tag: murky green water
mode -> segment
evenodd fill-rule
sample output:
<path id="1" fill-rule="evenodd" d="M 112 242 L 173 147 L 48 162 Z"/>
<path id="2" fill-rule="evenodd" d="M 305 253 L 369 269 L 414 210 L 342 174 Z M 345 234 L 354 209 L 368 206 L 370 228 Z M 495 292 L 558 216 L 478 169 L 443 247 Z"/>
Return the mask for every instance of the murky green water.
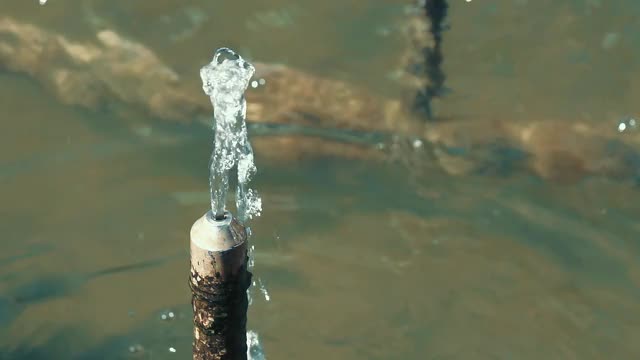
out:
<path id="1" fill-rule="evenodd" d="M 571 182 L 546 180 L 516 166 L 455 176 L 411 159 L 394 163 L 333 158 L 305 159 L 298 162 L 268 160 L 257 151 L 258 174 L 254 185 L 264 196 L 264 215 L 252 223 L 257 254 L 255 272 L 269 291 L 269 302 L 256 291 L 248 326 L 260 334 L 268 359 L 635 359 L 640 352 L 640 198 L 633 171 L 623 176 L 585 175 Z M 187 279 L 189 226 L 207 209 L 207 166 L 211 135 L 195 125 L 165 124 L 163 132 L 135 133 L 128 123 L 157 124 L 157 120 L 135 112 L 114 111 L 108 106 L 88 110 L 63 104 L 29 76 L 1 70 L 0 81 L 1 126 L 0 141 L 0 359 L 190 359 L 191 331 Z M 610 131 L 604 137 L 639 136 L 632 131 L 616 132 L 622 117 L 638 115 L 640 38 L 635 30 L 640 24 L 640 5 L 633 0 L 593 1 L 461 0 L 450 2 L 451 31 L 445 34 L 445 71 L 453 94 L 436 105 L 438 114 L 473 120 L 490 128 L 492 118 L 527 123 L 543 119 L 565 124 L 580 121 Z M 255 60 L 282 63 L 321 76 L 346 80 L 387 96 L 396 95 L 398 86 L 391 78 L 400 48 L 396 30 L 408 1 L 251 1 L 247 2 L 166 0 L 150 2 L 87 1 L 84 7 L 71 0 L 51 0 L 42 8 L 35 1 L 3 2 L 0 14 L 43 27 L 77 41 L 92 41 L 96 28 L 111 28 L 148 46 L 195 88 L 199 88 L 198 71 L 217 46 L 230 45 Z M 552 147 L 566 140 L 560 132 L 540 146 Z M 568 165 L 562 178 L 570 178 L 575 169 Z"/>

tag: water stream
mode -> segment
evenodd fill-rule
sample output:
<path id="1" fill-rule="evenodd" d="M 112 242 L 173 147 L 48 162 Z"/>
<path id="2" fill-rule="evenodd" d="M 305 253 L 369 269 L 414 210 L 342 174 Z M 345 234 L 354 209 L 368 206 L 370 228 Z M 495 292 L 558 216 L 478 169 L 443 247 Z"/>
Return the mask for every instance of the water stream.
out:
<path id="1" fill-rule="evenodd" d="M 204 91 L 210 98 L 214 108 L 215 125 L 214 146 L 210 164 L 210 178 L 211 206 L 216 218 L 224 215 L 229 184 L 229 172 L 235 167 L 237 171 L 238 181 L 236 197 L 237 218 L 242 222 L 260 214 L 261 210 L 261 201 L 257 193 L 247 187 L 251 177 L 256 171 L 252 148 L 247 136 L 246 115 L 246 101 L 244 97 L 244 93 L 254 72 L 255 68 L 232 50 L 227 48 L 220 48 L 215 52 L 212 62 L 200 70 Z"/>

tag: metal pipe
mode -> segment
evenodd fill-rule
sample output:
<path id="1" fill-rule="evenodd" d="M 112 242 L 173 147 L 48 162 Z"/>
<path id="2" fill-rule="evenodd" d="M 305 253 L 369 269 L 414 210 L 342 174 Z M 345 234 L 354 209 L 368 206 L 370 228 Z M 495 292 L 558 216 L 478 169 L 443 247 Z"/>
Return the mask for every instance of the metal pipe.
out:
<path id="1" fill-rule="evenodd" d="M 251 274 L 247 268 L 248 259 L 247 252 L 247 233 L 245 227 L 232 217 L 231 213 L 225 212 L 223 219 L 217 221 L 211 210 L 193 224 L 190 234 L 190 250 L 191 270 L 189 283 L 192 291 L 192 298 L 194 329 L 193 360 L 247 360 L 246 325 L 248 303 L 247 290 L 251 282 Z"/>

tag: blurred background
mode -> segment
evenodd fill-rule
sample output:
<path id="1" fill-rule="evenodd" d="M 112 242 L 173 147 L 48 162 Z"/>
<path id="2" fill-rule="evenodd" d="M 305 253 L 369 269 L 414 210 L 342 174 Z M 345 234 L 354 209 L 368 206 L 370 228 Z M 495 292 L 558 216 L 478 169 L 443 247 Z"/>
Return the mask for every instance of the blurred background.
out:
<path id="1" fill-rule="evenodd" d="M 640 130 L 636 129 L 640 83 L 640 1 L 450 0 L 443 35 L 444 92 L 431 103 L 435 117 L 429 120 L 414 110 L 416 94 L 430 81 L 419 61 L 433 44 L 423 6 L 410 0 L 236 1 L 159 0 L 151 2 L 50 0 L 46 2 L 5 0 L 0 7 L 0 359 L 187 359 L 191 357 L 190 293 L 187 285 L 189 228 L 208 209 L 208 163 L 211 150 L 213 112 L 197 73 L 217 48 L 228 45 L 257 66 L 256 87 L 247 90 L 249 131 L 259 169 L 252 186 L 263 196 L 263 215 L 251 222 L 255 252 L 254 285 L 248 327 L 258 333 L 267 359 L 634 359 L 640 351 L 640 211 Z"/>

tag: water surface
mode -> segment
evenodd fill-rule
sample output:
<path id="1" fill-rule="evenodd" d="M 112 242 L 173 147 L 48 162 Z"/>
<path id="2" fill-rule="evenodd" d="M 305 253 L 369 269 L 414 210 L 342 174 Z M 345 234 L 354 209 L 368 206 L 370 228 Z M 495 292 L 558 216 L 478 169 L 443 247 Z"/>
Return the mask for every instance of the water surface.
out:
<path id="1" fill-rule="evenodd" d="M 307 159 L 297 163 L 267 161 L 257 152 L 255 186 L 263 196 L 263 216 L 252 223 L 257 254 L 255 271 L 269 291 L 270 302 L 256 292 L 249 316 L 250 327 L 260 334 L 268 359 L 633 359 L 640 351 L 640 225 L 640 198 L 634 179 L 592 175 L 578 177 L 570 183 L 547 180 L 504 162 L 504 153 L 495 152 L 495 168 L 457 177 L 404 154 L 404 161 L 386 162 L 333 158 Z M 0 359 L 189 359 L 191 337 L 186 252 L 190 225 L 207 210 L 207 168 L 211 135 L 198 127 L 142 136 L 130 130 L 129 123 L 155 124 L 156 119 L 113 112 L 109 108 L 85 109 L 64 105 L 27 75 L 2 72 L 0 76 L 1 121 L 0 144 L 0 234 Z M 452 94 L 435 105 L 437 114 L 474 120 L 481 124 L 497 118 L 524 123 L 545 119 L 559 123 L 582 121 L 611 131 L 608 137 L 635 135 L 616 132 L 619 120 L 638 113 L 640 41 L 636 32 L 640 7 L 636 1 L 537 1 L 451 1 L 451 30 L 445 34 L 445 71 Z M 282 63 L 316 75 L 348 81 L 385 96 L 398 96 L 398 85 L 390 75 L 398 67 L 399 33 L 406 1 L 312 1 L 175 1 L 117 3 L 95 0 L 83 7 L 70 0 L 50 0 L 43 8 L 30 1 L 3 3 L 0 13 L 82 41 L 91 41 L 96 28 L 111 28 L 148 46 L 196 88 L 200 88 L 197 70 L 208 60 L 214 47 L 232 46 L 251 59 Z M 147 260 L 156 265 L 124 271 L 108 271 Z M 184 257 L 160 262 L 183 251 Z"/>

